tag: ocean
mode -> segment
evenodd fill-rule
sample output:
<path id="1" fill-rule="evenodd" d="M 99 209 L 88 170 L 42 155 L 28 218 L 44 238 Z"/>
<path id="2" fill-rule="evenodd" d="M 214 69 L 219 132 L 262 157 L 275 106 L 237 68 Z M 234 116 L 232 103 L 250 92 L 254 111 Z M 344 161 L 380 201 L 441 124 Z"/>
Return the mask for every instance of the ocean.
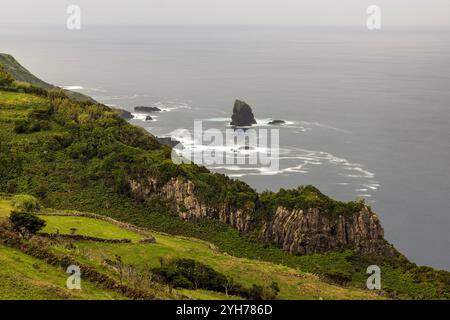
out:
<path id="1" fill-rule="evenodd" d="M 144 121 L 145 116 L 137 113 L 131 122 L 145 128 L 155 135 L 167 136 L 180 129 L 193 130 L 194 121 L 201 121 L 204 128 L 225 131 L 229 124 L 235 99 L 244 100 L 251 106 L 258 122 L 256 129 L 279 129 L 279 166 L 272 172 L 238 165 L 208 165 L 211 169 L 245 181 L 259 191 L 294 187 L 306 184 L 315 185 L 326 194 L 343 201 L 363 198 L 379 215 L 385 230 L 385 237 L 410 259 L 419 264 L 450 270 L 450 30 L 411 28 L 386 28 L 376 32 L 351 27 L 251 26 L 84 26 L 78 31 L 67 31 L 64 26 L 16 26 L 0 29 L 0 51 L 11 54 L 35 75 L 48 82 L 84 93 L 103 103 L 132 111 L 135 106 L 155 106 L 164 110 L 152 116 L 154 121 Z M 286 124 L 275 127 L 267 124 L 272 119 L 284 119 Z"/>

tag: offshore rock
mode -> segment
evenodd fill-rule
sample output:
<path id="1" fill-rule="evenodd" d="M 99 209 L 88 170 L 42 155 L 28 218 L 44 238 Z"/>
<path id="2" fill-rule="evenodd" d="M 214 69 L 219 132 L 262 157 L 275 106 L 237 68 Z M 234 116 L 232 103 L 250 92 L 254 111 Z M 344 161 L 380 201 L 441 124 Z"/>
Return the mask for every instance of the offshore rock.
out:
<path id="1" fill-rule="evenodd" d="M 236 99 L 233 110 L 232 120 L 230 124 L 234 126 L 239 126 L 241 127 L 250 126 L 257 123 L 256 119 L 254 117 L 251 107 L 246 103 L 242 101 Z"/>

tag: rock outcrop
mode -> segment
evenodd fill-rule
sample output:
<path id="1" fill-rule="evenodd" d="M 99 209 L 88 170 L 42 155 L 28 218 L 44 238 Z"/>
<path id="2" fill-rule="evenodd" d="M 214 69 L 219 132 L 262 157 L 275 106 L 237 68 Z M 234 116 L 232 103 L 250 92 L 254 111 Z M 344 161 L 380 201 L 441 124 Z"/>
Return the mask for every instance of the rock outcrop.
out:
<path id="1" fill-rule="evenodd" d="M 364 207 L 360 212 L 356 212 L 351 215 L 343 215 L 336 217 L 330 217 L 316 209 L 310 209 L 306 211 L 300 210 L 290 210 L 279 206 L 272 220 L 264 224 L 261 233 L 261 238 L 263 241 L 275 244 L 292 254 L 301 254 L 320 253 L 332 250 L 343 249 L 354 249 L 362 254 L 376 254 L 386 256 L 391 256 L 395 254 L 395 249 L 384 240 L 384 232 L 377 215 L 372 212 L 368 207 Z"/>
<path id="2" fill-rule="evenodd" d="M 236 100 L 234 105 L 232 118 L 231 125 L 236 126 L 243 127 L 250 126 L 257 123 L 256 119 L 254 117 L 251 107 L 246 103 L 242 101 L 238 100 Z"/>
<path id="3" fill-rule="evenodd" d="M 155 137 L 160 144 L 169 146 L 172 148 L 178 147 L 178 149 L 182 149 L 183 148 L 181 142 L 171 137 L 159 137 L 157 136 Z"/>
<path id="4" fill-rule="evenodd" d="M 134 117 L 131 112 L 128 111 L 123 109 L 110 107 L 111 109 L 112 110 L 118 113 L 121 118 L 125 120 L 130 120 L 134 118 Z"/>
<path id="5" fill-rule="evenodd" d="M 148 113 L 159 112 L 162 110 L 157 107 L 139 106 L 137 106 L 134 108 L 135 112 Z"/>
<path id="6" fill-rule="evenodd" d="M 131 191 L 140 198 L 146 199 L 154 197 L 159 197 L 174 205 L 181 219 L 185 220 L 189 220 L 197 218 L 208 218 L 218 220 L 236 229 L 241 232 L 246 232 L 250 231 L 252 224 L 252 218 L 253 210 L 242 208 L 238 208 L 225 204 L 209 205 L 199 200 L 194 194 L 194 184 L 190 181 L 185 181 L 180 178 L 173 178 L 161 188 L 157 188 L 157 181 L 154 179 L 148 179 L 143 184 L 142 181 L 130 180 L 129 183 Z"/>
<path id="7" fill-rule="evenodd" d="M 272 125 L 279 125 L 284 124 L 287 122 L 283 120 L 273 120 L 271 121 L 267 124 Z"/>
<path id="8" fill-rule="evenodd" d="M 255 209 L 251 208 L 238 208 L 222 203 L 214 205 L 207 204 L 197 198 L 194 192 L 195 185 L 190 181 L 186 181 L 180 178 L 174 178 L 161 187 L 158 187 L 156 179 L 148 178 L 149 179 L 129 180 L 130 189 L 136 196 L 145 199 L 150 199 L 156 197 L 166 200 L 173 205 L 181 219 L 188 220 L 196 218 L 208 218 L 217 220 L 229 225 L 242 233 L 255 232 L 259 235 L 261 241 L 275 245 L 292 254 L 300 254 L 321 253 L 333 250 L 352 249 L 362 254 L 371 254 L 387 256 L 396 255 L 395 249 L 383 239 L 384 231 L 377 216 L 366 206 L 360 211 L 353 214 L 334 217 L 314 207 L 306 211 L 298 210 L 290 210 L 279 206 L 270 221 L 263 222 L 262 226 L 254 221 Z"/>

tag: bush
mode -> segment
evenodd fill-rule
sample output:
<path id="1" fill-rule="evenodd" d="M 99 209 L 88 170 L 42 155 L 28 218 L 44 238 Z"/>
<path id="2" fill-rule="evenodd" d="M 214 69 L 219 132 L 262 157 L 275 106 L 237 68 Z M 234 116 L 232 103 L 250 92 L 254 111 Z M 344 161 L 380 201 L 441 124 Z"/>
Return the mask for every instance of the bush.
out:
<path id="1" fill-rule="evenodd" d="M 30 133 L 49 130 L 50 129 L 50 125 L 49 121 L 45 120 L 36 120 L 32 119 L 34 120 L 20 120 L 15 122 L 14 131 L 18 134 L 26 133 Z"/>
<path id="2" fill-rule="evenodd" d="M 16 192 L 18 187 L 18 183 L 15 179 L 7 181 L 6 187 L 6 191 L 9 193 L 14 193 Z"/>
<path id="3" fill-rule="evenodd" d="M 12 84 L 14 80 L 11 75 L 7 72 L 1 64 L 0 65 L 0 87 L 8 87 Z"/>
<path id="4" fill-rule="evenodd" d="M 13 207 L 18 210 L 26 212 L 31 212 L 40 210 L 40 204 L 38 200 L 34 197 L 29 195 L 17 195 L 13 197 L 12 202 Z"/>
<path id="5" fill-rule="evenodd" d="M 46 222 L 32 213 L 20 211 L 14 211 L 10 214 L 9 218 L 14 230 L 20 233 L 25 234 L 25 233 L 34 234 L 41 230 L 46 224 Z"/>
<path id="6" fill-rule="evenodd" d="M 175 288 L 196 289 L 202 289 L 220 292 L 228 294 L 238 295 L 253 300 L 270 300 L 275 299 L 279 291 L 279 287 L 276 282 L 272 282 L 270 286 L 262 286 L 253 284 L 251 288 L 246 288 L 239 284 L 235 283 L 232 278 L 228 278 L 224 275 L 216 271 L 209 266 L 200 262 L 190 259 L 165 260 L 161 259 L 161 267 L 151 269 L 153 276 L 153 280 L 163 283 Z"/>
<path id="7" fill-rule="evenodd" d="M 152 271 L 155 275 L 156 280 L 169 284 L 176 288 L 199 289 L 203 289 L 224 292 L 227 280 L 225 276 L 216 271 L 209 266 L 191 259 L 177 259 L 164 264 L 161 267 L 152 269 Z"/>

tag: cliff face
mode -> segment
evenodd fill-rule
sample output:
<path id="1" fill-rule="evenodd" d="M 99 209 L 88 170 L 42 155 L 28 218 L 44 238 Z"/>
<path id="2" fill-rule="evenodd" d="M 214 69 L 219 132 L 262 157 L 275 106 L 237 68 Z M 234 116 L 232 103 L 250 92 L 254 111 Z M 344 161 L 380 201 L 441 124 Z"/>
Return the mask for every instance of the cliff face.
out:
<path id="1" fill-rule="evenodd" d="M 352 249 L 362 254 L 374 254 L 386 256 L 396 255 L 395 249 L 385 241 L 383 229 L 377 216 L 366 207 L 362 210 L 351 215 L 333 218 L 317 209 L 313 208 L 306 211 L 298 210 L 290 210 L 279 206 L 271 220 L 264 222 L 259 231 L 259 236 L 262 241 L 273 244 L 293 254 L 301 254 L 320 253 L 332 250 L 345 249 Z M 156 179 L 148 178 L 149 179 L 129 180 L 130 189 L 136 196 L 145 199 L 160 198 L 174 205 L 181 219 L 188 220 L 201 217 L 218 220 L 231 226 L 241 232 L 245 233 L 257 227 L 253 220 L 254 209 L 236 208 L 226 204 L 208 205 L 198 199 L 194 193 L 195 185 L 191 182 L 173 178 L 163 186 L 158 188 Z"/>
<path id="2" fill-rule="evenodd" d="M 290 210 L 279 206 L 272 220 L 264 224 L 261 233 L 261 238 L 265 241 L 275 244 L 287 251 L 293 254 L 305 254 L 325 252 L 331 250 L 352 248 L 362 254 L 377 254 L 387 256 L 395 255 L 395 249 L 384 240 L 384 232 L 377 215 L 372 212 L 366 207 L 359 212 L 346 216 L 340 216 L 336 218 L 331 218 L 321 212 L 317 209 L 310 209 L 306 211 L 300 210 Z"/>
<path id="3" fill-rule="evenodd" d="M 129 180 L 130 189 L 136 195 L 141 198 L 148 199 L 156 196 L 162 198 L 175 206 L 181 219 L 188 220 L 196 218 L 206 218 L 215 219 L 231 226 L 241 232 L 247 232 L 251 229 L 252 215 L 253 211 L 248 209 L 236 208 L 226 204 L 218 204 L 214 206 L 206 204 L 198 199 L 194 194 L 194 184 L 189 181 L 184 181 L 180 178 L 176 179 L 172 179 L 162 187 L 158 188 L 156 179 L 149 178 L 144 181 Z"/>

